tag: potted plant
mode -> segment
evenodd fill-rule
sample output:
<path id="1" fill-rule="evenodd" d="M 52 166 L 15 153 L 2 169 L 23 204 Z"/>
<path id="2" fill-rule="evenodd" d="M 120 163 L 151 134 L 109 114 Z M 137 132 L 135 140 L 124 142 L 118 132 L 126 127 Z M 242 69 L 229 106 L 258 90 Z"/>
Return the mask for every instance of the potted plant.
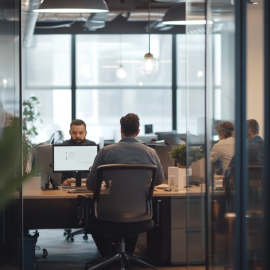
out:
<path id="1" fill-rule="evenodd" d="M 188 148 L 188 161 L 187 158 L 187 151 L 186 144 L 181 144 L 174 146 L 170 152 L 169 151 L 169 155 L 171 159 L 176 161 L 177 163 L 177 167 L 180 168 L 186 168 L 187 166 L 190 167 L 192 163 L 204 157 L 204 155 L 201 148 L 196 147 L 192 147 Z"/>
<path id="2" fill-rule="evenodd" d="M 169 167 L 169 175 L 173 175 L 175 180 L 178 184 L 178 188 L 180 189 L 186 186 L 187 184 L 187 176 L 193 175 L 192 174 L 192 170 L 190 167 L 192 163 L 204 157 L 203 153 L 201 148 L 196 147 L 192 147 L 188 148 L 188 156 L 187 153 L 187 149 L 186 144 L 180 144 L 175 146 L 174 146 L 170 152 L 169 151 L 169 155 L 171 159 L 176 161 L 177 163 L 177 168 L 173 167 Z"/>
<path id="3" fill-rule="evenodd" d="M 34 96 L 32 96 L 28 99 L 23 101 L 23 127 L 22 125 L 23 131 L 22 137 L 23 143 L 23 174 L 28 173 L 30 172 L 32 167 L 31 167 L 33 155 L 33 140 L 38 134 L 38 124 L 43 122 L 40 118 L 40 112 L 36 113 L 35 107 L 40 104 L 39 100 Z"/>
<path id="4" fill-rule="evenodd" d="M 186 145 L 184 144 L 180 144 L 175 146 L 174 146 L 170 152 L 169 151 L 169 155 L 171 159 L 176 161 L 177 163 L 177 167 L 180 168 L 186 168 Z"/>

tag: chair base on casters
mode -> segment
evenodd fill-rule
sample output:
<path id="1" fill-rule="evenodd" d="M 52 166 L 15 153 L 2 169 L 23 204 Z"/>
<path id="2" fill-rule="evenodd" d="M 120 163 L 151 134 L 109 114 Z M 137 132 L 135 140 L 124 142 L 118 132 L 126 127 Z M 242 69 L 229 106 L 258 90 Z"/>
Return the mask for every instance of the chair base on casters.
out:
<path id="1" fill-rule="evenodd" d="M 118 261 L 120 261 L 121 265 L 121 270 L 125 270 L 125 266 L 126 266 L 130 269 L 132 269 L 130 262 L 143 266 L 146 266 L 157 270 L 157 268 L 143 261 L 136 256 L 129 254 L 125 252 L 125 244 L 124 239 L 122 239 L 120 245 L 121 251 L 119 252 L 115 255 L 110 256 L 86 263 L 85 270 L 95 270 L 114 263 Z M 97 265 L 90 267 L 88 267 L 89 264 L 93 264 L 94 263 L 98 263 Z"/>
<path id="2" fill-rule="evenodd" d="M 88 237 L 86 233 L 85 234 L 85 229 L 81 229 L 74 232 L 73 233 L 71 229 L 65 229 L 64 236 L 66 236 L 66 240 L 69 241 L 73 242 L 74 241 L 74 237 L 75 235 L 84 234 L 83 238 L 84 240 L 88 240 Z"/>

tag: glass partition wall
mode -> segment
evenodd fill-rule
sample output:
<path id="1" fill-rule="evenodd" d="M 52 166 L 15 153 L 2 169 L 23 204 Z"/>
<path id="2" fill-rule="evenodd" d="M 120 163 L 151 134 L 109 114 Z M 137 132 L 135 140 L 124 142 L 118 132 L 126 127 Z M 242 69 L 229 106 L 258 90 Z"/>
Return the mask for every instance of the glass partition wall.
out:
<path id="1" fill-rule="evenodd" d="M 187 109 L 187 159 L 194 159 L 194 148 L 201 148 L 205 156 L 201 160 L 190 163 L 186 173 L 188 181 L 198 182 L 199 187 L 187 187 L 187 261 L 190 269 L 196 264 L 201 264 L 204 269 L 269 269 L 263 266 L 263 255 L 267 254 L 263 244 L 263 238 L 268 235 L 269 227 L 264 226 L 267 220 L 265 212 L 269 187 L 267 174 L 263 177 L 265 160 L 264 145 L 268 145 L 264 122 L 264 98 L 267 93 L 263 89 L 263 58 L 264 54 L 263 45 L 264 30 L 263 23 L 263 13 L 264 1 L 260 1 L 254 6 L 252 1 L 186 1 L 186 8 L 187 25 L 186 30 L 186 61 L 187 79 L 186 83 Z M 204 20 L 204 24 L 193 23 L 197 20 Z M 263 192 L 267 186 L 268 191 Z"/>
<path id="2" fill-rule="evenodd" d="M 205 188 L 206 184 L 205 177 L 205 157 L 193 163 L 189 157 L 195 149 L 199 149 L 206 154 L 205 129 L 205 113 L 206 107 L 205 100 L 205 77 L 206 73 L 205 66 L 205 37 L 205 25 L 196 24 L 194 25 L 186 23 L 186 55 L 187 85 L 187 115 L 186 119 L 187 139 L 187 183 L 186 187 L 187 193 L 187 245 L 187 257 L 188 267 L 194 264 L 205 265 L 207 241 L 206 235 L 205 208 Z M 205 2 L 193 3 L 193 0 L 186 2 L 186 18 L 187 22 L 205 18 Z M 193 181 L 197 186 L 189 186 L 190 181 Z"/>
<path id="3" fill-rule="evenodd" d="M 19 128 L 10 134 L 14 140 L 8 140 L 4 134 L 8 134 L 10 127 L 16 120 L 21 121 L 21 71 L 20 67 L 21 59 L 21 48 L 20 13 L 21 9 L 19 0 L 12 1 L 0 1 L 0 14 L 6 14 L 0 18 L 0 140 L 1 150 L 0 157 L 1 161 L 0 178 L 0 270 L 15 269 L 13 270 L 22 269 L 22 242 L 23 238 L 22 231 L 22 198 L 20 189 L 15 191 L 14 184 L 16 180 L 15 174 L 21 173 L 21 164 L 17 164 L 14 157 L 21 154 L 20 150 L 15 147 L 16 143 L 14 143 L 16 139 L 20 138 L 21 132 Z M 12 194 L 8 201 L 4 201 L 7 194 Z M 12 154 L 7 152 L 13 149 Z M 18 146 L 20 149 L 20 142 Z"/>
<path id="4" fill-rule="evenodd" d="M 27 48 L 26 86 L 25 99 L 35 94 L 41 102 L 36 108 L 43 122 L 37 142 L 47 140 L 53 131 L 59 129 L 64 130 L 66 140 L 73 110 L 77 118 L 85 119 L 88 129 L 88 138 L 98 142 L 102 136 L 105 140 L 118 140 L 120 136 L 119 125 L 120 117 L 129 112 L 134 112 L 141 116 L 141 126 L 153 123 L 155 131 L 172 131 L 172 120 L 176 118 L 177 133 L 186 133 L 187 157 L 186 186 L 180 187 L 186 191 L 187 228 L 181 232 L 185 234 L 186 260 L 190 269 L 195 265 L 200 265 L 200 269 L 262 269 L 264 209 L 263 190 L 263 152 L 264 142 L 268 137 L 262 133 L 268 129 L 264 126 L 263 89 L 263 35 L 262 18 L 263 4 L 263 0 L 257 5 L 252 5 L 243 0 L 203 0 L 195 1 L 187 0 L 186 5 L 186 35 L 177 35 L 175 39 L 170 35 L 153 35 L 151 50 L 160 63 L 154 80 L 144 77 L 140 70 L 140 66 L 147 48 L 147 35 L 63 35 L 59 38 L 52 35 L 36 35 L 31 47 Z M 172 84 L 172 57 L 173 39 L 177 43 L 177 112 L 172 112 L 173 97 Z M 195 154 L 199 150 L 204 156 L 197 160 Z M 125 74 L 118 75 L 119 66 L 125 69 Z M 75 74 L 75 89 L 72 83 L 71 73 Z M 71 53 L 75 51 L 75 60 L 71 61 Z M 260 127 L 254 122 L 249 119 L 256 119 Z M 30 62 L 36 61 L 32 68 Z M 71 100 L 75 96 L 76 103 Z M 189 187 L 191 180 L 193 185 Z"/>

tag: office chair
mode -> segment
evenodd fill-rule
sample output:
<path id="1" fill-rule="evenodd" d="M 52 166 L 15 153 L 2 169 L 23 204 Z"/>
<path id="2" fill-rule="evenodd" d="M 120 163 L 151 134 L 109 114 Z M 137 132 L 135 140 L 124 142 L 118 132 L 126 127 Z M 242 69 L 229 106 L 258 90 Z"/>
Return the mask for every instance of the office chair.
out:
<path id="1" fill-rule="evenodd" d="M 73 242 L 74 240 L 74 236 L 76 235 L 83 234 L 83 238 L 84 240 L 88 240 L 87 231 L 86 233 L 85 229 L 81 229 L 74 232 L 73 233 L 72 229 L 68 228 L 69 229 L 65 229 L 63 235 L 64 235 L 66 240 L 69 241 Z"/>
<path id="2" fill-rule="evenodd" d="M 143 232 L 150 230 L 154 225 L 152 218 L 152 197 L 155 181 L 156 171 L 157 167 L 155 165 L 137 164 L 112 164 L 99 166 L 97 170 L 97 180 L 94 194 L 92 199 L 85 195 L 77 196 L 82 203 L 81 210 L 81 222 L 90 233 L 97 233 L 109 239 L 118 241 L 118 253 L 93 262 L 87 262 L 85 269 L 92 270 L 100 268 L 114 263 L 120 261 L 121 265 L 121 269 L 125 269 L 125 265 L 131 269 L 130 262 L 156 269 L 157 268 L 145 262 L 136 256 L 126 252 L 125 247 L 125 239 L 134 237 Z M 107 189 L 101 190 L 101 184 L 104 179 Z M 88 267 L 92 263 L 98 263 L 98 264 L 92 267 Z"/>
<path id="3" fill-rule="evenodd" d="M 247 179 L 243 179 L 247 182 L 247 220 L 248 218 L 247 234 L 250 235 L 248 238 L 253 251 L 255 246 L 263 246 L 258 244 L 262 239 L 262 235 L 260 238 L 258 234 L 262 233 L 263 229 L 260 223 L 260 219 L 262 219 L 263 213 L 262 189 L 263 171 L 263 166 L 259 165 L 247 165 Z M 227 209 L 227 213 L 225 213 L 225 218 L 227 218 L 229 222 L 229 234 L 233 234 L 233 224 L 236 217 L 234 202 L 234 196 L 232 193 L 234 190 L 234 183 L 235 179 L 234 177 L 235 171 L 235 167 L 232 167 L 228 176 L 225 176 L 223 180 L 223 184 L 225 188 L 225 194 Z M 224 267 L 224 270 L 235 266 L 233 265 L 228 265 Z M 247 260 L 252 259 L 247 256 Z"/>

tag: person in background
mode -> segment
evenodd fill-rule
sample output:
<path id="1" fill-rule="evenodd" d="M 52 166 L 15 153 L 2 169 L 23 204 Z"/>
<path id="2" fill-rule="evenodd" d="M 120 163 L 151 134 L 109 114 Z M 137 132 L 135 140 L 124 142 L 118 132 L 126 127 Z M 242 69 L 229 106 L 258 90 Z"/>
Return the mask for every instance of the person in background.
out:
<path id="1" fill-rule="evenodd" d="M 264 143 L 263 139 L 259 136 L 259 126 L 258 122 L 254 119 L 250 119 L 248 120 L 247 121 L 247 141 L 248 139 L 247 145 L 248 165 L 262 165 L 263 163 L 263 155 Z M 235 156 L 234 156 L 231 161 L 229 165 L 229 167 L 234 167 L 235 165 Z"/>
<path id="2" fill-rule="evenodd" d="M 155 185 L 163 184 L 164 180 L 164 173 L 158 156 L 155 150 L 147 146 L 140 143 L 135 139 L 140 131 L 139 127 L 140 125 L 139 118 L 136 114 L 130 113 L 125 116 L 121 118 L 120 122 L 121 126 L 121 140 L 117 143 L 104 147 L 97 155 L 93 165 L 87 179 L 86 183 L 89 190 L 94 190 L 97 178 L 97 169 L 100 165 L 109 164 L 134 163 L 149 164 L 153 164 L 157 166 L 156 178 Z M 100 254 L 103 256 L 111 255 L 114 251 L 115 245 L 110 242 L 112 241 L 100 235 L 92 232 L 92 236 L 98 248 Z M 126 239 L 126 251 L 130 253 L 134 253 L 135 248 L 138 236 Z"/>
<path id="3" fill-rule="evenodd" d="M 92 141 L 86 139 L 87 132 L 86 127 L 86 125 L 84 121 L 78 119 L 71 121 L 69 133 L 72 137 L 68 140 L 64 141 L 61 145 L 67 145 L 65 146 L 72 145 L 77 146 L 84 145 L 96 145 L 96 143 Z M 72 182 L 76 183 L 75 177 L 76 177 L 75 173 L 72 173 L 68 172 L 66 173 L 62 173 L 62 185 L 68 185 L 70 186 Z M 82 173 L 82 178 L 86 178 L 88 173 Z"/>
<path id="4" fill-rule="evenodd" d="M 234 156 L 235 150 L 234 126 L 231 122 L 226 121 L 220 123 L 215 126 L 216 131 L 219 137 L 219 142 L 214 145 L 210 153 L 210 161 L 212 162 L 216 162 L 220 161 L 221 165 L 221 168 L 215 168 L 215 172 L 218 174 L 223 174 L 228 167 L 233 156 Z"/>

